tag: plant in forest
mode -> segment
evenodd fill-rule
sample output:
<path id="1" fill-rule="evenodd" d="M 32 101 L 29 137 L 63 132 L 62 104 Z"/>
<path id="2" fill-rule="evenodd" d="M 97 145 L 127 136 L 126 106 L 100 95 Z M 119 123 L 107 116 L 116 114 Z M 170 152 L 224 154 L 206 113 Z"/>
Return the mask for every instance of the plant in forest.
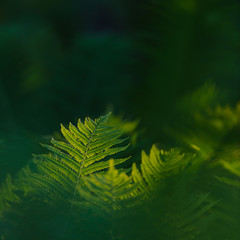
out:
<path id="1" fill-rule="evenodd" d="M 121 130 L 111 127 L 105 125 L 110 115 L 108 114 L 93 121 L 89 118 L 86 118 L 84 124 L 79 119 L 77 127 L 76 127 L 70 123 L 68 131 L 62 124 L 61 128 L 62 133 L 66 140 L 66 142 L 57 141 L 53 139 L 51 140 L 53 146 L 43 144 L 44 147 L 52 152 L 48 154 L 36 155 L 34 161 L 38 169 L 38 173 L 31 171 L 26 171 L 27 176 L 26 181 L 44 195 L 46 193 L 48 198 L 50 195 L 53 199 L 57 197 L 64 199 L 67 198 L 75 198 L 78 186 L 83 184 L 82 178 L 93 173 L 102 171 L 108 168 L 109 164 L 109 158 L 113 155 L 123 151 L 128 148 L 129 144 L 119 145 L 126 141 L 126 138 L 119 138 L 122 134 Z M 122 158 L 118 159 L 114 159 L 112 164 L 117 165 L 124 162 L 129 158 Z"/>
<path id="2" fill-rule="evenodd" d="M 108 123 L 110 113 L 95 120 L 86 117 L 84 123 L 79 120 L 77 126 L 70 123 L 68 129 L 61 125 L 61 129 L 64 139 L 60 141 L 52 139 L 52 145 L 42 145 L 51 152 L 34 156 L 33 162 L 20 173 L 17 179 L 12 180 L 10 176 L 2 186 L 2 196 L 0 196 L 0 220 L 15 214 L 15 218 L 22 219 L 25 215 L 35 211 L 33 207 L 39 205 L 39 209 L 56 208 L 56 211 L 61 210 L 54 218 L 69 218 L 63 221 L 64 228 L 73 226 L 68 221 L 80 221 L 82 227 L 86 218 L 89 224 L 99 218 L 111 223 L 105 231 L 113 238 L 120 236 L 118 231 L 111 230 L 111 228 L 117 229 L 123 218 L 135 219 L 136 225 L 129 223 L 133 232 L 138 232 L 137 224 L 145 224 L 154 234 L 163 236 L 167 239 L 194 239 L 199 235 L 203 220 L 210 219 L 210 215 L 219 216 L 214 207 L 218 199 L 210 197 L 207 190 L 198 187 L 198 182 L 207 167 L 206 154 L 191 151 L 187 152 L 177 148 L 167 150 L 159 149 L 157 145 L 153 145 L 149 154 L 142 150 L 141 163 L 136 163 L 126 164 L 130 157 L 122 157 L 123 151 L 127 149 L 129 145 L 123 131 Z M 229 161 L 227 155 L 225 160 L 221 154 L 219 159 L 215 158 L 215 162 L 222 162 L 227 169 L 238 176 L 238 168 L 239 164 Z M 16 210 L 20 205 L 24 209 L 22 213 Z M 155 220 L 144 223 L 144 217 Z M 133 218 L 134 214 L 138 214 L 139 219 Z M 79 231 L 70 228 L 68 232 Z M 226 178 L 222 178 L 226 183 Z M 40 218 L 36 216 L 34 220 Z M 196 192 L 195 187 L 199 188 Z M 60 203 L 61 207 L 57 208 Z"/>

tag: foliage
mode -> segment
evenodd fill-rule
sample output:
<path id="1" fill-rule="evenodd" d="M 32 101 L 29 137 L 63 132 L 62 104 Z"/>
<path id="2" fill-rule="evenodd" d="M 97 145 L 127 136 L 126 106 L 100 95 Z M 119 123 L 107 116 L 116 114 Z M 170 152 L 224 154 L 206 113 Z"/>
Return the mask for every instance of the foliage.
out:
<path id="1" fill-rule="evenodd" d="M 211 240 L 237 240 L 240 234 L 239 183 L 240 142 L 239 71 L 239 44 L 240 40 L 239 1 L 235 0 L 130 0 L 105 0 L 15 1 L 1 0 L 0 5 L 0 224 L 0 239 L 9 240 L 53 240 L 144 239 L 163 240 L 188 239 Z M 92 116 L 78 127 L 71 124 L 67 127 L 69 121 L 74 122 L 87 116 Z M 101 113 L 114 112 L 108 120 L 108 115 L 98 118 Z M 57 125 L 63 122 L 60 133 Z M 39 153 L 32 158 L 31 153 Z M 42 149 L 39 142 L 44 143 Z"/>
<path id="2" fill-rule="evenodd" d="M 159 184 L 160 180 L 172 175 L 176 174 L 185 168 L 189 162 L 190 159 L 194 161 L 194 156 L 190 155 L 191 156 L 186 156 L 177 149 L 172 149 L 168 152 L 169 151 L 160 150 L 154 145 L 152 146 L 149 157 L 143 150 L 142 155 L 142 159 L 141 168 L 142 176 L 134 163 L 133 168 L 133 177 L 135 181 L 140 183 L 140 190 L 144 192 L 149 192 L 149 190 L 153 191 Z"/>
<path id="3" fill-rule="evenodd" d="M 65 197 L 64 198 L 71 196 L 75 199 L 78 186 L 82 184 L 82 177 L 101 171 L 108 168 L 109 162 L 107 158 L 124 150 L 128 147 L 128 145 L 117 147 L 127 139 L 118 139 L 123 133 L 119 130 L 111 127 L 105 126 L 110 114 L 99 118 L 94 121 L 89 118 L 86 118 L 84 124 L 79 119 L 77 128 L 70 123 L 68 131 L 62 124 L 61 127 L 61 131 L 67 142 L 63 142 L 52 139 L 53 146 L 42 145 L 53 153 L 36 156 L 35 162 L 40 173 L 35 173 L 31 171 L 26 171 L 26 181 L 35 188 L 42 192 L 42 194 L 47 196 L 47 198 Z M 125 162 L 127 158 L 113 160 L 115 165 Z"/>
<path id="4" fill-rule="evenodd" d="M 127 176 L 127 174 L 123 173 L 119 173 L 119 171 L 114 168 L 114 163 L 112 159 L 109 163 L 109 169 L 107 173 L 103 174 L 97 174 L 89 176 L 90 177 L 85 178 L 84 182 L 86 186 L 87 190 L 85 190 L 80 187 L 79 190 L 80 195 L 89 203 L 95 206 L 108 212 L 116 211 L 124 207 L 129 207 L 135 204 L 134 203 L 133 199 L 139 195 L 136 192 L 138 185 L 132 182 L 132 177 Z"/>
<path id="5" fill-rule="evenodd" d="M 155 146 L 152 147 L 149 157 L 143 150 L 140 168 L 140 172 L 134 162 L 131 173 L 126 169 L 117 170 L 114 166 L 124 162 L 129 158 L 109 159 L 108 158 L 126 149 L 128 145 L 121 146 L 122 143 L 126 141 L 126 138 L 118 138 L 122 135 L 122 131 L 106 125 L 109 114 L 92 121 L 90 118 L 86 118 L 84 124 L 79 120 L 77 128 L 70 123 L 69 130 L 62 126 L 61 131 L 67 142 L 52 140 L 53 146 L 42 145 L 53 153 L 39 155 L 34 161 L 37 172 L 29 167 L 25 168 L 13 184 L 9 176 L 6 183 L 2 188 L 1 211 L 3 220 L 8 219 L 11 214 L 15 215 L 15 219 L 23 219 L 23 213 L 15 212 L 16 207 L 20 205 L 28 215 L 40 202 L 40 210 L 47 204 L 55 208 L 61 203 L 62 209 L 57 216 L 67 218 L 62 223 L 63 233 L 63 240 L 67 234 L 73 230 L 69 226 L 69 222 L 82 216 L 87 209 L 92 209 L 93 213 L 89 215 L 94 218 L 94 211 L 101 218 L 105 219 L 110 214 L 109 219 L 117 225 L 120 215 L 123 219 L 129 217 L 125 209 L 130 208 L 137 210 L 139 205 L 144 207 L 145 201 L 154 201 L 155 194 L 160 191 L 162 196 L 167 197 L 166 188 L 169 184 L 167 182 L 184 173 L 189 166 L 195 162 L 195 154 L 184 154 L 178 149 L 173 149 L 169 151 L 160 150 Z M 173 221 L 176 211 L 165 214 L 170 214 L 163 219 L 159 219 L 155 230 L 158 229 L 158 224 L 162 225 L 171 223 L 180 224 L 184 228 L 183 232 L 189 234 L 189 236 L 196 236 L 192 233 L 192 228 L 197 228 L 194 224 L 194 220 L 203 214 L 215 204 L 213 203 L 203 205 L 206 197 L 196 195 L 183 200 L 182 205 L 178 211 L 183 211 L 181 219 L 186 218 L 184 224 L 177 219 Z M 113 233 L 111 229 L 105 230 L 107 236 L 115 236 L 116 232 Z M 40 211 L 35 215 L 40 217 Z M 108 172 L 103 170 L 109 167 Z M 190 223 L 194 225 L 189 228 Z M 14 193 L 16 188 L 18 193 Z M 50 203 L 55 202 L 55 206 Z M 164 230 L 161 234 L 165 235 Z M 185 186 L 182 183 L 180 187 Z M 169 197 L 168 201 L 173 198 Z"/>

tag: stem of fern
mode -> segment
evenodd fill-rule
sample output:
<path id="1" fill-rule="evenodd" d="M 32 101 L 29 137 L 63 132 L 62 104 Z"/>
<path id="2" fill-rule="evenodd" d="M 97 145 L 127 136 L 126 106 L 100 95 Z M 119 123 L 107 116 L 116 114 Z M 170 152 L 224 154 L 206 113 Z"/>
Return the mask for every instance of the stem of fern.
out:
<path id="1" fill-rule="evenodd" d="M 73 198 L 72 196 L 71 202 L 73 202 L 75 198 L 77 190 L 77 186 L 78 187 L 82 172 L 82 171 L 84 164 L 85 160 L 86 160 L 89 147 L 90 144 L 94 135 L 95 135 L 97 129 L 101 122 L 102 121 L 99 121 L 96 126 L 96 127 L 92 133 L 92 134 L 90 138 L 88 143 L 87 143 L 83 159 L 81 163 L 80 164 L 78 176 L 76 181 L 76 185 L 74 189 Z M 69 218 L 67 218 L 64 229 L 63 230 L 63 234 L 65 234 L 67 229 L 67 226 L 69 222 Z M 71 203 L 68 214 L 70 216 L 72 211 L 73 203 Z"/>

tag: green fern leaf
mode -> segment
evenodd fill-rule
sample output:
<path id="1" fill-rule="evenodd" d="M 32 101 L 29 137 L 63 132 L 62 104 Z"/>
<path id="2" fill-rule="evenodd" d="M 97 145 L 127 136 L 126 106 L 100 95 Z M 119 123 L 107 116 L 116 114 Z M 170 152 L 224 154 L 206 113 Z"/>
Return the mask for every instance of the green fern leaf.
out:
<path id="1" fill-rule="evenodd" d="M 88 177 L 84 178 L 86 189 L 79 187 L 78 190 L 80 194 L 87 202 L 89 204 L 97 210 L 101 209 L 107 212 L 111 213 L 124 207 L 128 207 L 132 206 L 136 204 L 136 198 L 139 199 L 139 195 L 136 194 L 136 192 L 138 185 L 132 181 L 132 177 L 128 176 L 124 173 L 120 173 L 117 169 L 114 168 L 114 161 L 112 158 L 109 162 L 109 170 L 104 174 L 93 174 Z"/>
<path id="2" fill-rule="evenodd" d="M 225 176 L 220 176 L 222 177 L 217 176 L 216 178 L 217 180 L 226 184 L 230 186 L 232 186 L 236 188 L 236 189 L 240 189 L 240 161 L 238 160 L 236 160 L 231 162 L 223 161 L 220 162 L 227 171 L 231 173 L 231 175 L 227 177 Z"/>
<path id="3" fill-rule="evenodd" d="M 53 139 L 51 140 L 52 146 L 48 145 L 42 145 L 52 153 L 39 155 L 35 156 L 34 161 L 38 169 L 38 173 L 28 171 L 26 181 L 36 189 L 41 191 L 41 195 L 45 192 L 51 192 L 50 196 L 54 199 L 56 196 L 65 199 L 70 197 L 75 198 L 76 192 L 79 185 L 84 185 L 82 178 L 94 173 L 103 171 L 108 168 L 110 157 L 123 151 L 128 148 L 129 144 L 123 144 L 128 138 L 119 138 L 123 133 L 121 130 L 111 127 L 106 124 L 111 114 L 108 114 L 99 118 L 94 121 L 90 118 L 86 118 L 83 124 L 80 119 L 76 127 L 70 123 L 68 130 L 61 124 L 61 131 L 66 141 L 66 142 L 57 141 Z M 120 159 L 114 159 L 112 164 L 117 165 L 123 163 L 130 158 L 122 158 Z"/>
<path id="4" fill-rule="evenodd" d="M 20 200 L 19 196 L 15 193 L 15 190 L 17 190 L 17 188 L 13 183 L 13 181 L 10 175 L 7 175 L 6 180 L 2 185 L 0 191 L 1 192 L 0 197 L 0 217 L 1 217 L 2 212 L 7 209 L 10 205 L 11 202 L 16 202 Z"/>
<path id="5" fill-rule="evenodd" d="M 195 155 L 181 153 L 179 149 L 172 149 L 169 151 L 159 150 L 154 144 L 150 151 L 149 157 L 143 150 L 142 155 L 142 161 L 140 166 L 141 172 L 137 169 L 136 164 L 133 164 L 132 172 L 132 176 L 135 182 L 139 183 L 139 188 L 140 192 L 145 192 L 148 196 L 158 187 L 161 182 L 161 180 L 169 176 L 177 174 L 181 171 L 188 165 L 190 161 L 194 159 Z"/>

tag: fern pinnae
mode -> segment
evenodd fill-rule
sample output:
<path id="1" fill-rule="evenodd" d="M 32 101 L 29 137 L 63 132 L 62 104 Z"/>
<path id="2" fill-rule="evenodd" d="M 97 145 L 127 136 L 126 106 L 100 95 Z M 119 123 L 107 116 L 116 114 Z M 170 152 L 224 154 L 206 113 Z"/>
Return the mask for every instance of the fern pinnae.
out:
<path id="1" fill-rule="evenodd" d="M 83 170 L 84 171 L 84 175 L 88 175 L 94 172 L 96 172 L 100 170 L 103 170 L 109 167 L 109 162 L 112 160 L 108 160 L 106 161 L 97 163 L 92 166 L 88 167 Z M 115 159 L 113 161 L 115 165 L 121 164 L 122 163 L 128 160 L 130 157 L 129 158 Z"/>
<path id="2" fill-rule="evenodd" d="M 82 141 L 83 144 L 86 145 L 88 141 L 88 140 L 84 134 L 80 131 L 70 122 L 69 127 L 70 132 L 80 141 Z"/>
<path id="3" fill-rule="evenodd" d="M 86 188 L 78 188 L 78 190 L 83 199 L 85 199 L 95 210 L 99 211 L 103 210 L 111 215 L 112 218 L 115 214 L 115 211 L 127 207 L 135 205 L 137 200 L 139 199 L 139 194 L 135 193 L 138 187 L 138 183 L 133 182 L 132 177 L 120 172 L 114 168 L 114 160 L 110 159 L 109 163 L 109 167 L 108 171 L 103 174 L 98 173 L 93 175 L 90 175 L 84 178 Z"/>
<path id="4" fill-rule="evenodd" d="M 43 186 L 42 190 L 46 189 L 46 191 L 54 189 L 53 193 L 56 193 L 56 201 L 60 195 L 68 196 L 67 200 L 74 201 L 76 197 L 76 190 L 80 184 L 80 180 L 85 176 L 98 172 L 98 173 L 106 171 L 109 165 L 109 159 L 110 157 L 123 151 L 129 147 L 129 144 L 124 143 L 128 138 L 120 138 L 123 132 L 119 129 L 106 125 L 108 119 L 110 114 L 104 116 L 99 118 L 94 121 L 89 118 L 85 118 L 84 125 L 79 119 L 77 127 L 70 123 L 68 129 L 61 124 L 61 131 L 66 141 L 64 142 L 52 139 L 51 141 L 52 145 L 41 144 L 43 147 L 49 150 L 52 154 L 44 154 L 36 156 L 34 162 L 38 168 L 38 172 L 29 171 L 27 175 L 28 182 L 36 191 L 38 183 Z M 117 158 L 112 161 L 115 166 L 128 160 L 129 158 Z M 45 194 L 41 195 L 45 198 Z M 84 186 L 84 181 L 81 182 Z"/>
<path id="5" fill-rule="evenodd" d="M 71 156 L 64 153 L 58 149 L 52 146 L 47 145 L 43 145 L 42 143 L 42 146 L 46 148 L 56 155 L 60 160 L 61 158 L 61 162 L 63 162 L 67 165 L 68 165 L 70 169 L 75 171 L 75 173 L 77 172 L 78 168 L 78 162 L 72 157 Z M 35 156 L 37 155 L 32 155 Z M 38 154 L 37 156 L 39 156 Z M 43 154 L 42 156 L 44 156 Z"/>
<path id="6" fill-rule="evenodd" d="M 82 154 L 76 149 L 70 145 L 66 143 L 54 140 L 53 138 L 51 142 L 55 147 L 56 147 L 63 150 L 67 152 L 72 156 L 79 162 L 81 162 L 82 158 Z"/>
<path id="7" fill-rule="evenodd" d="M 76 184 L 74 190 L 74 192 L 72 200 L 73 201 L 76 195 L 76 191 L 79 183 L 79 180 L 82 174 L 82 168 L 83 170 L 85 159 L 86 161 L 88 151 L 89 145 L 91 142 L 96 130 L 98 126 L 99 124 L 100 126 L 101 121 L 99 121 L 96 125 L 96 126 L 92 131 L 89 141 L 86 145 L 85 152 L 83 156 L 83 159 L 81 163 L 80 162 L 80 166 L 77 178 Z M 102 119 L 108 118 L 111 115 L 109 114 L 101 118 Z M 87 125 L 86 123 L 88 123 L 87 117 L 85 120 L 85 123 Z"/>
<path id="8" fill-rule="evenodd" d="M 150 192 L 144 180 L 142 175 L 138 169 L 136 165 L 136 163 L 134 163 L 132 167 L 132 175 L 133 181 L 139 184 L 139 192 L 143 192 L 147 194 L 148 195 L 150 195 Z"/>
<path id="9" fill-rule="evenodd" d="M 73 185 L 76 181 L 76 178 L 74 174 L 76 172 L 70 168 L 62 163 L 61 161 L 54 161 L 54 158 L 49 156 L 45 156 L 45 160 L 40 162 L 39 166 L 40 168 L 44 168 L 44 170 L 53 176 L 55 176 L 54 178 L 64 187 L 65 185 L 66 190 L 71 191 Z M 69 171 L 72 171 L 71 174 L 69 174 Z"/>

